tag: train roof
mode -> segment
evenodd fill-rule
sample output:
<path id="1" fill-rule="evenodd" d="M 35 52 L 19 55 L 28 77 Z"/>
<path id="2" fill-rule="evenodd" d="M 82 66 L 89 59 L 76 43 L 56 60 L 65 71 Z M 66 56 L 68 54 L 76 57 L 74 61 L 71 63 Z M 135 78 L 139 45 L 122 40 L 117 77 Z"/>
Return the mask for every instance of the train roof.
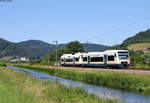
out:
<path id="1" fill-rule="evenodd" d="M 128 52 L 128 50 L 107 50 L 103 52 L 88 52 L 80 53 L 80 52 L 73 54 L 65 54 L 60 57 L 63 58 L 69 58 L 78 57 L 82 55 L 83 57 L 86 56 L 90 56 L 88 55 L 93 56 L 99 56 L 103 55 L 107 53 L 108 54 L 113 54 L 117 52 Z"/>
<path id="2" fill-rule="evenodd" d="M 75 55 L 69 54 L 64 54 L 60 57 L 62 58 L 71 57 L 71 58 Z"/>

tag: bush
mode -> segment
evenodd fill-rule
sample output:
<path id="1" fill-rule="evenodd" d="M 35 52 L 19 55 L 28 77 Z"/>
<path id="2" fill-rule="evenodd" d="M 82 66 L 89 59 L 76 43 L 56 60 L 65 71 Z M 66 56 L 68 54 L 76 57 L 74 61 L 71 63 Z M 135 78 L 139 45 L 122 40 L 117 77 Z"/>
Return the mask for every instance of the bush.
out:
<path id="1" fill-rule="evenodd" d="M 3 67 L 7 66 L 6 63 L 2 62 L 0 62 L 0 66 L 5 66 Z"/>

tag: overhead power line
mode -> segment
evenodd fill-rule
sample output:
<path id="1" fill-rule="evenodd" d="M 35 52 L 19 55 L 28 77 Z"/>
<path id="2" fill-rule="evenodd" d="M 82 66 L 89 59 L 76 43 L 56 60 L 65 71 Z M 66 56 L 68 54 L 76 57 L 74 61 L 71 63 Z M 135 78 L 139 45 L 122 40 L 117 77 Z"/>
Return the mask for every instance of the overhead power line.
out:
<path id="1" fill-rule="evenodd" d="M 139 23 L 150 19 L 150 16 L 146 16 L 148 17 L 145 17 L 141 19 L 135 21 L 123 26 L 117 28 L 113 30 L 106 33 L 103 34 L 108 34 L 116 32 L 118 32 L 118 31 L 128 27 Z M 88 40 L 92 40 L 101 36 L 99 35 L 95 36 L 94 36 L 90 38 L 86 39 L 86 42 Z"/>

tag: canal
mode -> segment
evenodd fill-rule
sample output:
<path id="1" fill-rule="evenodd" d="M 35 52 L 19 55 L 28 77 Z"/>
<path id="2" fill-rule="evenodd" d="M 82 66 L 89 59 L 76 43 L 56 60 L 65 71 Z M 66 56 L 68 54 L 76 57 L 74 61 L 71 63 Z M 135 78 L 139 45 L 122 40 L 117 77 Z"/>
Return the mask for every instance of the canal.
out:
<path id="1" fill-rule="evenodd" d="M 102 86 L 99 86 L 91 84 L 85 84 L 87 83 L 72 80 L 64 79 L 60 77 L 54 76 L 49 74 L 38 72 L 37 72 L 23 68 L 11 66 L 7 66 L 7 68 L 9 68 L 13 70 L 23 72 L 29 74 L 38 79 L 43 80 L 50 80 L 56 82 L 54 81 L 58 82 L 63 85 L 67 87 L 76 87 L 83 88 L 87 93 L 96 95 L 97 97 L 107 99 L 116 99 L 124 103 L 150 103 L 150 95 L 144 95 L 136 93 L 125 91 L 114 89 Z"/>

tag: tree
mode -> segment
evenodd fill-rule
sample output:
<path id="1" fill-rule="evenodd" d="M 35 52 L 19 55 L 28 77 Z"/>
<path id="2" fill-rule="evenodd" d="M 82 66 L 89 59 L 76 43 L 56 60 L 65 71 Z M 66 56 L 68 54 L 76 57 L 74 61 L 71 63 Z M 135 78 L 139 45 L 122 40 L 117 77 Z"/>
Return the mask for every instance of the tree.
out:
<path id="1" fill-rule="evenodd" d="M 62 49 L 58 49 L 57 56 L 59 57 L 57 58 L 59 61 L 60 57 L 64 54 L 73 54 L 79 52 L 84 52 L 84 49 L 81 43 L 77 41 L 73 41 L 73 42 L 68 43 L 66 47 Z M 55 49 L 52 53 L 42 58 L 41 63 L 42 64 L 49 64 L 54 65 L 54 63 L 56 59 L 56 53 Z"/>
<path id="2" fill-rule="evenodd" d="M 70 53 L 74 54 L 75 53 L 80 52 L 84 52 L 84 48 L 80 42 L 76 41 L 71 41 L 73 42 L 68 43 L 66 48 L 69 52 Z"/>

